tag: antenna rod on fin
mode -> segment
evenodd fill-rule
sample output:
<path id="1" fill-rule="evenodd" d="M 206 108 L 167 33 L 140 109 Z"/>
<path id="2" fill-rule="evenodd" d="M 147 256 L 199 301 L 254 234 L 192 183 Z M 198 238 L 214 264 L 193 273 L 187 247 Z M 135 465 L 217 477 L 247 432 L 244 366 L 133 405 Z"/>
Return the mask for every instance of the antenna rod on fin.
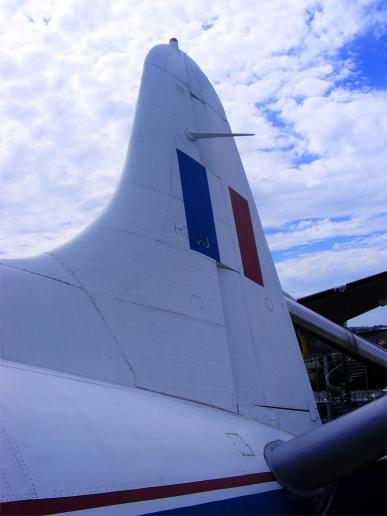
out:
<path id="1" fill-rule="evenodd" d="M 193 132 L 188 127 L 185 131 L 187 138 L 193 141 L 195 141 L 199 139 L 220 138 L 225 137 L 248 136 L 253 136 L 256 134 L 254 133 L 211 133 L 197 132 Z"/>

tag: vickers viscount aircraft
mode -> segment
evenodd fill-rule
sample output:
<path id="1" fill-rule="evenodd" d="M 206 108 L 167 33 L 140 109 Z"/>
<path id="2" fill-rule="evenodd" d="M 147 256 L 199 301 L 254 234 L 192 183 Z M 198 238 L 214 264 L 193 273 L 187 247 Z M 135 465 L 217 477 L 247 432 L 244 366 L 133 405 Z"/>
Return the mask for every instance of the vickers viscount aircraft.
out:
<path id="1" fill-rule="evenodd" d="M 1 514 L 49 514 L 79 511 L 86 514 L 277 514 L 326 513 L 337 479 L 384 456 L 384 399 L 377 400 L 331 423 L 322 426 L 288 309 L 300 319 L 325 328 L 324 318 L 284 297 L 233 136 L 220 100 L 202 70 L 172 41 L 153 48 L 146 57 L 131 139 L 122 178 L 113 200 L 95 223 L 66 245 L 37 257 L 4 261 L 2 267 Z M 332 323 L 326 331 L 340 344 L 385 366 L 386 353 Z"/>

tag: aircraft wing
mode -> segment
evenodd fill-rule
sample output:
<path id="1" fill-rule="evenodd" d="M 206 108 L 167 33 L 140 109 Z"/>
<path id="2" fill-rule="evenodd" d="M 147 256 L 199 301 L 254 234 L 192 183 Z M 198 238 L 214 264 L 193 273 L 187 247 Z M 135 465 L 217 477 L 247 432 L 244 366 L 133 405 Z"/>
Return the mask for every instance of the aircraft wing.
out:
<path id="1" fill-rule="evenodd" d="M 344 322 L 370 310 L 387 304 L 387 271 L 374 275 L 304 297 L 296 300 L 301 304 L 327 318 L 339 324 L 343 324 Z"/>

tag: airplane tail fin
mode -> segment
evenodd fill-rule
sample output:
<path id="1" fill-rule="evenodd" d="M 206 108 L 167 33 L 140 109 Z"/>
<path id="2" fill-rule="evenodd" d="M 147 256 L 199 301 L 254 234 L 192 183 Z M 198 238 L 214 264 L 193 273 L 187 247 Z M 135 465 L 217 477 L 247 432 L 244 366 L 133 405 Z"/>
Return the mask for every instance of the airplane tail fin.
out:
<path id="1" fill-rule="evenodd" d="M 204 403 L 243 414 L 295 433 L 300 433 L 319 423 L 315 403 L 285 301 L 234 138 L 225 136 L 232 132 L 221 103 L 209 81 L 197 65 L 173 41 L 168 45 L 158 45 L 151 50 L 146 58 L 133 129 L 123 175 L 115 196 L 101 217 L 75 240 L 39 259 L 8 261 L 7 272 L 35 274 L 27 280 L 35 285 L 18 289 L 32 322 L 40 333 L 31 350 L 14 313 L 6 332 L 5 354 L 6 358 L 139 387 Z M 54 322 L 47 321 L 47 313 L 52 314 Z M 40 288 L 40 303 L 34 301 Z"/>

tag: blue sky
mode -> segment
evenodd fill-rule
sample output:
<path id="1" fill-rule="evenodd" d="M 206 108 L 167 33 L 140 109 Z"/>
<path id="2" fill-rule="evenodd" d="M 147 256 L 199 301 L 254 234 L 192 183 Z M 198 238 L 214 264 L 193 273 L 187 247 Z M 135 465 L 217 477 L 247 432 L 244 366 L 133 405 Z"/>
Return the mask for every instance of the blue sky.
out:
<path id="1" fill-rule="evenodd" d="M 158 2 L 151 0 L 144 2 L 95 0 L 92 10 L 86 0 L 59 2 L 52 0 L 4 1 L 0 15 L 0 54 L 0 173 L 3 206 L 1 256 L 31 255 L 48 250 L 71 238 L 98 216 L 110 199 L 120 175 L 132 123 L 143 60 L 149 48 L 176 35 L 182 48 L 194 58 L 214 83 L 234 131 L 253 131 L 257 137 L 237 142 L 284 289 L 299 297 L 387 269 L 386 148 L 387 123 L 386 110 L 387 1 L 374 0 L 333 0 L 217 1 L 197 0 Z M 362 318 L 363 323 L 387 323 L 386 308 Z"/>
<path id="2" fill-rule="evenodd" d="M 347 80 L 342 82 L 343 86 L 352 89 L 362 89 L 366 88 L 386 90 L 387 86 L 387 71 L 386 67 L 387 45 L 387 33 L 384 29 L 376 30 L 372 27 L 364 33 L 359 35 L 341 49 L 340 54 L 340 58 L 344 60 L 350 60 L 353 64 L 353 70 L 351 76 Z"/>

